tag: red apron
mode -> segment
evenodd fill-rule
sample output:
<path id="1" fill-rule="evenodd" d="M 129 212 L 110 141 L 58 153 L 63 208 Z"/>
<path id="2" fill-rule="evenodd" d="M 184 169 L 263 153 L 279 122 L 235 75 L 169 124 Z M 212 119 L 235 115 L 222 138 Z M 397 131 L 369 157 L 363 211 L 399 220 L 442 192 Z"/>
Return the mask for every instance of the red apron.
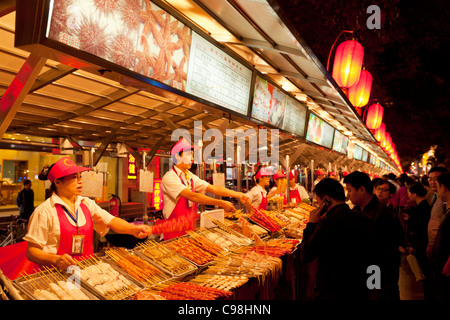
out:
<path id="1" fill-rule="evenodd" d="M 262 193 L 261 191 L 262 200 L 259 206 L 259 209 L 263 210 L 267 210 L 267 197 L 264 197 L 263 191 Z"/>
<path id="2" fill-rule="evenodd" d="M 81 203 L 79 207 L 84 215 L 86 222 L 84 226 L 78 227 L 72 225 L 68 219 L 67 215 L 65 213 L 65 208 L 60 204 L 55 205 L 60 225 L 60 240 L 57 255 L 68 254 L 72 256 L 76 260 L 80 260 L 86 258 L 93 255 L 93 220 L 90 211 L 84 203 Z M 74 234 L 84 235 L 84 243 L 83 254 L 72 254 L 72 235 L 76 235 Z"/>
<path id="3" fill-rule="evenodd" d="M 291 202 L 294 202 L 294 201 L 291 200 L 295 199 L 295 204 L 296 203 L 301 203 L 301 197 L 298 189 L 297 188 L 293 190 L 290 190 L 290 196 Z"/>
<path id="4" fill-rule="evenodd" d="M 178 217 L 190 215 L 196 215 L 198 208 L 198 204 L 194 202 L 190 208 L 189 205 L 189 200 L 185 198 L 180 197 L 177 202 L 175 207 L 168 219 L 174 219 Z M 169 240 L 183 235 L 187 232 L 183 231 L 175 232 L 164 232 L 164 240 Z M 193 223 L 191 227 L 186 230 L 194 230 L 194 224 L 196 219 L 192 219 Z M 192 192 L 195 192 L 193 181 L 191 177 L 191 188 Z M 179 177 L 182 183 L 186 185 L 180 176 Z M 172 169 L 176 174 L 176 171 L 173 167 Z"/>

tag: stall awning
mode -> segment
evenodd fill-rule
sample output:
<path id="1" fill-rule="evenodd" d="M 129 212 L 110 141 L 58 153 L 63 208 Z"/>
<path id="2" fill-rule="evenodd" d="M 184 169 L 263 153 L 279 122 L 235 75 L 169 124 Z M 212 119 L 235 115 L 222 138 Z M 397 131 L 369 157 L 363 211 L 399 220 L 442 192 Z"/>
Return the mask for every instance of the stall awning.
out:
<path id="1" fill-rule="evenodd" d="M 260 124 L 247 118 L 234 115 L 197 103 L 186 103 L 186 99 L 178 99 L 172 95 L 161 95 L 159 90 L 147 90 L 148 86 L 142 86 L 118 82 L 102 75 L 70 67 L 58 61 L 47 59 L 30 90 L 8 127 L 2 139 L 7 139 L 18 134 L 52 138 L 69 137 L 75 141 L 80 140 L 99 142 L 126 142 L 128 146 L 136 148 L 151 148 L 157 145 L 159 150 L 168 151 L 173 144 L 169 138 L 174 128 L 185 128 L 194 134 L 194 121 L 203 121 L 203 129 L 214 128 L 221 130 L 258 128 Z M 170 9 L 208 34 L 213 39 L 234 52 L 254 68 L 269 78 L 333 126 L 367 148 L 384 161 L 395 167 L 383 150 L 378 146 L 373 136 L 349 101 L 292 25 L 285 18 L 276 0 L 178 0 L 164 1 L 156 0 L 156 4 Z M 0 95 L 4 94 L 31 54 L 14 46 L 16 13 L 8 8 L 0 11 L 6 14 L 0 18 Z M 280 155 L 293 154 L 304 140 L 281 134 L 280 139 Z"/>

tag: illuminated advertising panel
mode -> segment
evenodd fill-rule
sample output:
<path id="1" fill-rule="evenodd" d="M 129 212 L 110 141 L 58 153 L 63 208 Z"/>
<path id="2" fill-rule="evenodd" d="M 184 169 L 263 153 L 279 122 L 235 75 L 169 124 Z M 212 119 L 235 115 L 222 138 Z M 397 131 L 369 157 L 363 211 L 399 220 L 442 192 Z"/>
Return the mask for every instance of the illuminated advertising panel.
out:
<path id="1" fill-rule="evenodd" d="M 310 113 L 306 138 L 306 140 L 331 149 L 332 147 L 334 135 L 334 128 L 330 125 L 312 113 Z"/>

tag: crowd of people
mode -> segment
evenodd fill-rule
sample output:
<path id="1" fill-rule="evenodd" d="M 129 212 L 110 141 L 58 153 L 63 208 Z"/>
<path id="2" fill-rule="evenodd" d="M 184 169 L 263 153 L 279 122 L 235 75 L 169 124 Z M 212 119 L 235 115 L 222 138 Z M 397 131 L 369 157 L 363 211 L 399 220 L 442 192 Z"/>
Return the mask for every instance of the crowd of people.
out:
<path id="1" fill-rule="evenodd" d="M 314 280 L 312 297 L 316 299 L 343 299 L 400 300 L 399 273 L 402 255 L 408 257 L 408 262 L 413 270 L 417 280 L 422 282 L 424 300 L 450 300 L 450 210 L 445 205 L 450 198 L 450 174 L 446 168 L 439 166 L 430 170 L 426 176 L 420 178 L 403 174 L 396 176 L 392 174 L 371 178 L 367 173 L 358 171 L 347 172 L 341 182 L 334 177 L 323 177 L 314 185 L 313 196 L 319 207 L 311 212 L 310 219 L 304 231 L 301 253 L 303 261 L 312 267 L 306 271 Z"/>

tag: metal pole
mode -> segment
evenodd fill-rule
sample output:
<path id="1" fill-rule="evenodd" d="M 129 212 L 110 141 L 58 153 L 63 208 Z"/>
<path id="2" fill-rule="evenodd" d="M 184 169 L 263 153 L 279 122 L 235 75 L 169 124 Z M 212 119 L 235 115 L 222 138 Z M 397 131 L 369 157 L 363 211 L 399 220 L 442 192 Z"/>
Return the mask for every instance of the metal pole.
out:
<path id="1" fill-rule="evenodd" d="M 287 202 L 289 205 L 290 201 L 290 179 L 289 174 L 290 176 L 290 170 L 289 155 L 286 155 L 286 171 L 287 181 L 286 192 Z"/>
<path id="2" fill-rule="evenodd" d="M 147 202 L 147 192 L 143 192 L 143 201 L 144 209 L 143 218 L 143 222 L 144 224 L 148 224 L 148 219 Z M 146 162 L 146 160 L 145 162 L 147 154 L 144 150 L 143 155 L 143 161 L 142 161 L 144 169 L 142 170 L 147 171 Z M 140 178 L 142 178 L 141 176 Z"/>
<path id="3" fill-rule="evenodd" d="M 240 192 L 242 191 L 242 181 L 241 172 L 240 153 L 240 146 L 237 146 L 236 159 L 236 167 L 237 173 L 236 177 L 237 183 L 237 191 Z M 238 205 L 239 209 L 242 209 L 242 205 L 239 200 Z"/>

